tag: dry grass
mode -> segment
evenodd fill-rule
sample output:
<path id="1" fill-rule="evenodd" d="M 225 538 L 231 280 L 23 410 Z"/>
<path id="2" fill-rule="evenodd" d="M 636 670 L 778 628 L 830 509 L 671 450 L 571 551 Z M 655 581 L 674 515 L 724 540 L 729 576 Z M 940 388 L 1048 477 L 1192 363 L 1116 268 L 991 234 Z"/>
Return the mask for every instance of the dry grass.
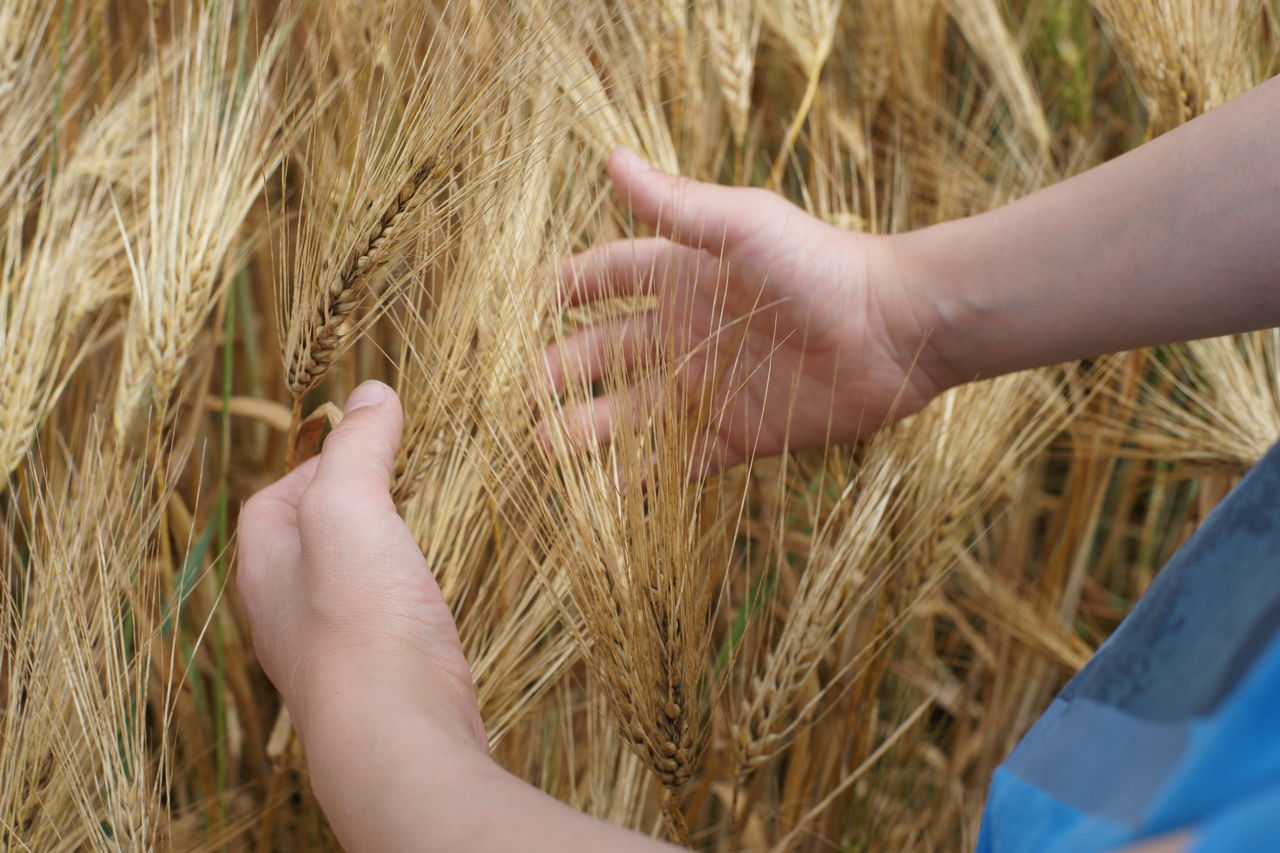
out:
<path id="1" fill-rule="evenodd" d="M 164 731 L 172 713 L 169 693 L 182 685 L 162 623 L 164 598 L 148 549 L 159 522 L 159 511 L 140 497 L 148 482 L 140 466 L 115 466 L 113 442 L 93 423 L 80 428 L 92 444 L 82 458 L 63 449 L 51 449 L 29 486 L 14 494 L 22 503 L 6 514 L 7 554 L 18 540 L 28 549 L 8 580 L 0 604 L 5 621 L 3 661 L 6 677 L 0 776 L 7 782 L 0 791 L 0 829 L 11 843 L 24 849 L 77 849 L 118 844 L 144 850 L 156 846 L 167 834 L 168 813 L 161 779 L 170 770 L 168 749 L 151 738 L 151 713 Z"/>
<path id="2" fill-rule="evenodd" d="M 144 183 L 116 204 L 133 208 L 125 216 L 136 225 L 137 233 L 123 235 L 134 284 L 129 303 L 114 414 L 115 429 L 125 436 L 149 410 L 157 410 L 162 421 L 168 403 L 179 394 L 191 348 L 197 346 L 229 280 L 228 258 L 267 176 L 276 171 L 294 136 L 296 98 L 277 79 L 284 33 L 272 28 L 263 39 L 257 57 L 236 56 L 234 6 L 216 3 L 200 11 L 141 75 L 157 75 L 149 100 L 130 118 L 147 123 Z"/>
<path id="3" fill-rule="evenodd" d="M 744 366 L 720 364 L 687 413 L 658 404 L 675 393 L 675 365 L 652 370 L 609 447 L 588 447 L 556 425 L 555 408 L 618 386 L 621 376 L 571 384 L 562 402 L 542 391 L 543 346 L 639 302 L 560 310 L 554 278 L 564 256 L 638 231 L 603 179 L 603 156 L 624 143 L 670 171 L 723 183 L 772 186 L 824 220 L 872 232 L 901 231 L 996 206 L 1172 128 L 1278 70 L 1280 19 L 1274 1 L 704 0 L 686 3 L 540 2 L 16 0 L 0 8 L 0 701 L 0 845 L 8 849 L 334 849 L 308 788 L 305 759 L 253 657 L 242 613 L 226 591 L 237 505 L 284 469 L 302 417 L 372 376 L 392 381 L 405 400 L 407 429 L 394 494 L 456 614 L 495 757 L 532 783 L 594 815 L 708 850 L 970 849 L 988 777 L 1037 713 L 1113 628 L 1159 566 L 1280 429 L 1274 332 L 1135 353 L 962 387 L 900 425 L 854 444 L 759 461 L 703 477 L 696 435 L 723 414 Z"/>

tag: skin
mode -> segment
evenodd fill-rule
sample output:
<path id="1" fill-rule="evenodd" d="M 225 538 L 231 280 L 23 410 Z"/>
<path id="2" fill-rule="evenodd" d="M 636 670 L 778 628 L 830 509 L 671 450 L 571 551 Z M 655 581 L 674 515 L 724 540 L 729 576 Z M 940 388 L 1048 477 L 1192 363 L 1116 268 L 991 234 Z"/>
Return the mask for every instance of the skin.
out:
<path id="1" fill-rule="evenodd" d="M 1135 347 L 1280 325 L 1280 158 L 1274 157 L 1274 129 L 1280 122 L 1280 79 L 1271 82 L 1117 160 L 997 210 L 904 235 L 877 237 L 838 231 L 768 192 L 704 185 L 650 169 L 628 152 L 615 152 L 608 169 L 622 201 L 659 237 L 604 245 L 567 262 L 560 284 L 567 302 L 578 303 L 648 290 L 658 296 L 655 310 L 584 331 L 546 354 L 552 387 L 666 361 L 682 365 L 684 393 L 695 399 L 716 366 L 742 362 L 741 394 L 706 433 L 714 465 L 857 436 L 918 409 L 946 389 L 977 378 Z M 665 846 L 582 815 L 506 774 L 490 760 L 469 674 L 446 603 L 388 493 L 402 426 L 401 406 L 387 387 L 368 382 L 352 393 L 343 423 L 328 437 L 322 454 L 253 497 L 241 511 L 238 585 L 251 619 L 256 653 L 291 710 L 309 757 L 314 788 L 341 841 L 349 850 L 642 850 Z M 564 412 L 570 428 L 585 440 L 605 442 L 646 388 L 637 384 Z M 1186 850 L 1195 834 L 1190 828 L 1130 850 Z"/>
<path id="2" fill-rule="evenodd" d="M 449 610 L 422 555 L 389 496 L 390 482 L 402 431 L 402 408 L 395 394 L 380 382 L 365 382 L 348 398 L 342 423 L 326 438 L 323 452 L 250 499 L 241 510 L 238 587 L 250 614 L 255 648 L 263 668 L 281 692 L 306 749 L 313 788 L 343 846 L 351 851 L 566 849 L 650 850 L 667 847 L 582 814 L 510 775 L 490 759 L 471 679 Z"/>
<path id="3" fill-rule="evenodd" d="M 705 442 L 715 468 L 733 465 L 753 454 L 769 456 L 790 447 L 821 447 L 829 437 L 843 442 L 919 410 L 943 389 L 922 372 L 911 370 L 927 330 L 881 238 L 828 226 L 771 191 L 704 184 L 652 170 L 633 153 L 619 149 L 607 166 L 616 191 L 638 220 L 660 236 L 604 244 L 565 262 L 561 277 L 565 305 L 578 305 L 621 296 L 656 294 L 657 308 L 583 330 L 547 352 L 548 377 L 557 393 L 570 382 L 592 381 L 659 361 L 678 364 L 684 395 L 697 401 L 709 380 L 735 393 L 712 404 L 725 415 L 712 420 Z M 635 384 L 564 412 L 572 434 L 586 441 L 606 441 L 643 391 Z"/>

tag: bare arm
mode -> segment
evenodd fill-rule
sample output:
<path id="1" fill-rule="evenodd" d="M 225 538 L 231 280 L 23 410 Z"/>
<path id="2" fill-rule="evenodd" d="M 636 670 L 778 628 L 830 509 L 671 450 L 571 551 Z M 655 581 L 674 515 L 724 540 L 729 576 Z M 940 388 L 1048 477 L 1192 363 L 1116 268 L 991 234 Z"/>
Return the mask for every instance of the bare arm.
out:
<path id="1" fill-rule="evenodd" d="M 1280 127 L 1280 78 L 1276 78 L 1174 131 L 1097 168 L 989 212 L 893 238 L 895 256 L 905 279 L 914 284 L 918 302 L 936 313 L 933 341 L 921 366 L 942 385 L 1143 346 L 1228 334 L 1280 325 L 1280 151 L 1275 144 Z"/>
<path id="2" fill-rule="evenodd" d="M 693 339 L 717 339 L 708 317 L 674 309 L 697 305 L 703 266 L 732 260 L 731 295 L 743 305 L 777 304 L 757 349 L 778 360 L 779 339 L 791 344 L 775 376 L 828 390 L 835 381 L 854 411 L 843 424 L 816 412 L 811 431 L 792 434 L 797 446 L 840 440 L 916 408 L 947 386 L 1015 370 L 1140 346 L 1280 325 L 1280 163 L 1271 141 L 1280 126 L 1280 79 L 1274 81 L 1115 161 L 990 213 L 887 239 L 836 231 L 773 196 L 676 180 L 615 154 L 611 167 L 620 191 L 642 220 L 671 237 L 621 242 L 574 260 L 566 274 L 568 298 L 584 301 L 644 288 L 676 293 L 654 327 L 689 326 Z M 293 711 L 312 762 L 312 784 L 345 845 L 354 850 L 659 850 L 662 845 L 575 812 L 505 773 L 488 758 L 470 679 L 447 607 L 412 537 L 387 493 L 401 430 L 401 409 L 388 390 L 367 384 L 357 391 L 321 455 L 256 496 L 242 513 L 239 583 L 253 623 L 256 652 Z M 780 420 L 752 436 L 729 425 L 712 437 L 726 462 L 785 447 L 787 409 L 764 389 L 742 395 L 746 423 L 773 410 Z M 553 352 L 548 365 L 554 385 L 575 374 L 594 380 L 602 369 L 602 350 L 589 330 Z M 916 352 L 927 382 L 908 375 Z M 583 417 L 592 425 L 604 408 Z"/>
<path id="3" fill-rule="evenodd" d="M 571 381 L 593 381 L 610 374 L 615 339 L 627 340 L 637 369 L 657 360 L 685 364 L 689 388 L 701 389 L 700 358 L 741 367 L 742 376 L 724 384 L 737 390 L 708 441 L 723 466 L 757 455 L 846 441 L 917 410 L 949 386 L 1013 371 L 1140 347 L 1280 325 L 1280 157 L 1273 142 L 1280 127 L 1280 79 L 1275 79 L 1171 133 L 1107 163 L 996 210 L 889 238 L 835 229 L 769 192 L 702 183 L 658 172 L 627 151 L 614 152 L 609 169 L 621 201 L 659 237 L 599 245 L 566 263 L 561 286 L 573 304 L 648 291 L 659 296 L 654 312 L 589 328 L 548 351 L 549 375 L 557 392 Z M 568 414 L 569 429 L 605 441 L 620 418 L 607 397 L 582 404 Z M 751 313 L 744 340 L 718 332 Z M 824 402 L 792 407 L 791 400 Z"/>
<path id="4" fill-rule="evenodd" d="M 335 678 L 303 731 L 314 790 L 340 840 L 351 851 L 403 851 L 428 850 L 494 853 L 517 851 L 615 850 L 624 853 L 657 853 L 675 848 L 586 815 L 549 796 L 502 769 L 473 744 L 464 744 L 442 732 L 438 721 L 418 707 L 392 708 L 368 697 L 386 679 L 371 679 L 366 661 L 362 672 Z"/>

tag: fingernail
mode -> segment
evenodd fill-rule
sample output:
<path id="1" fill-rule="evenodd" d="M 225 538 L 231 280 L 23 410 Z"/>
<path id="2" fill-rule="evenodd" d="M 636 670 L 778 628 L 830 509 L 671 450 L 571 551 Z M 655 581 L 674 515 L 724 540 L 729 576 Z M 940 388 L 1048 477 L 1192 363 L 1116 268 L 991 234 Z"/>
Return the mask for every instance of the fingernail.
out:
<path id="1" fill-rule="evenodd" d="M 380 381 L 371 380 L 363 383 L 356 388 L 347 399 L 344 409 L 344 414 L 349 414 L 360 408 L 378 405 L 386 398 L 388 387 Z"/>

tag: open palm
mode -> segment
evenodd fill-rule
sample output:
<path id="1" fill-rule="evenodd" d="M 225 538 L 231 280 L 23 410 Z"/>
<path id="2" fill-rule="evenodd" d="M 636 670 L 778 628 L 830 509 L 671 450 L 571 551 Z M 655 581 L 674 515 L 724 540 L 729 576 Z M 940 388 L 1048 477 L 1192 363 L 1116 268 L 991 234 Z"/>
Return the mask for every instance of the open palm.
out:
<path id="1" fill-rule="evenodd" d="M 572 336 L 547 353 L 551 379 L 558 392 L 571 383 L 628 375 L 635 380 L 621 389 L 571 408 L 564 413 L 570 433 L 592 441 L 608 441 L 621 422 L 649 411 L 671 387 L 643 371 L 659 362 L 676 365 L 678 404 L 701 410 L 710 467 L 725 467 L 755 456 L 849 440 L 917 410 L 942 389 L 912 367 L 929 329 L 919 317 L 882 238 L 842 230 L 821 222 L 773 193 L 757 189 L 720 187 L 671 176 L 649 168 L 631 152 L 617 151 L 608 165 L 616 190 L 638 219 L 661 236 L 607 243 L 568 260 L 562 275 L 566 303 L 580 305 L 610 298 L 654 294 L 653 308 L 599 323 Z"/>

